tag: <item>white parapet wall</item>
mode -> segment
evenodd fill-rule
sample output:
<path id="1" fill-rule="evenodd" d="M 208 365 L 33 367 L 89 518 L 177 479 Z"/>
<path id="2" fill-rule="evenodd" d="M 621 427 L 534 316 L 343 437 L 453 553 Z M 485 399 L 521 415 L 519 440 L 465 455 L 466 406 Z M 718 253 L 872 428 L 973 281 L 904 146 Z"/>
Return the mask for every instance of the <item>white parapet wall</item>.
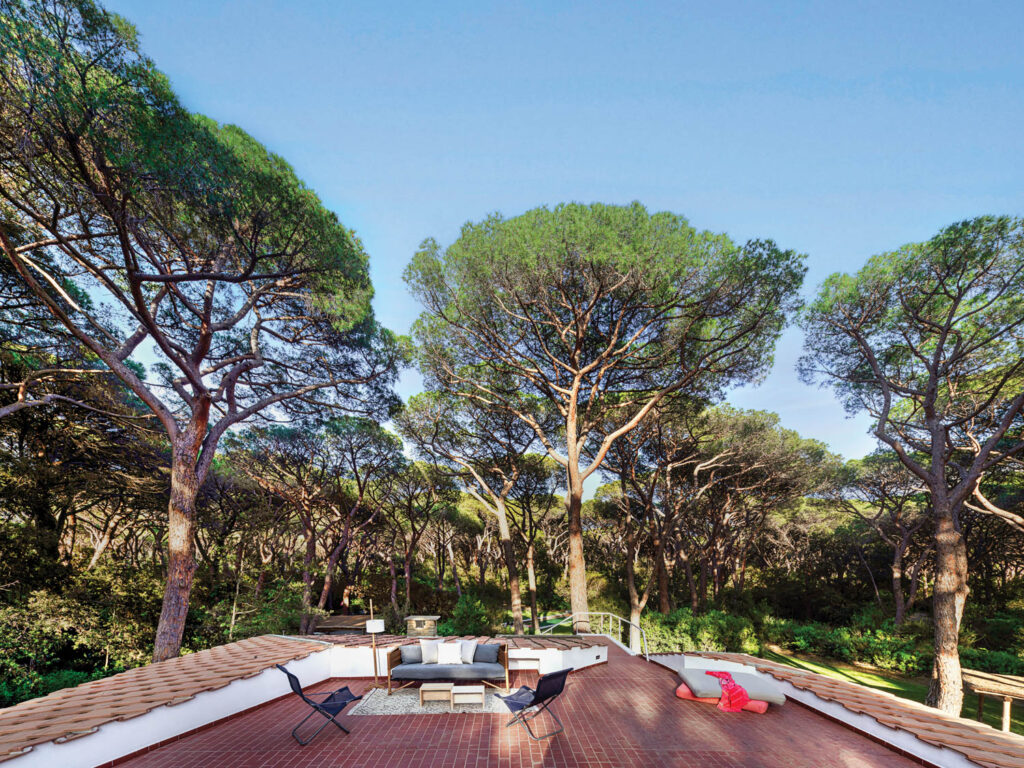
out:
<path id="1" fill-rule="evenodd" d="M 142 715 L 123 721 L 114 721 L 101 726 L 93 732 L 64 742 L 49 742 L 35 746 L 28 752 L 5 763 L 6 768 L 91 768 L 123 757 L 279 697 L 288 693 L 287 680 L 279 670 L 270 668 L 252 677 L 236 680 L 221 688 L 202 692 L 185 702 L 158 707 Z M 324 644 L 323 650 L 287 663 L 288 669 L 296 675 L 304 687 L 331 677 L 332 646 Z"/>
<path id="2" fill-rule="evenodd" d="M 252 677 L 236 680 L 221 688 L 201 692 L 185 702 L 161 706 L 131 719 L 104 724 L 94 731 L 63 742 L 57 741 L 37 745 L 24 754 L 8 760 L 3 768 L 92 768 L 119 759 L 290 693 L 287 678 L 273 666 Z M 333 678 L 371 678 L 374 672 L 372 647 L 351 647 L 310 640 L 321 648 L 309 656 L 288 662 L 286 666 L 305 687 Z M 596 646 L 588 648 L 554 649 L 512 649 L 509 653 L 510 669 L 536 670 L 542 674 L 570 667 L 579 669 L 607 661 L 607 647 Z M 379 676 L 387 677 L 387 654 L 391 646 L 377 648 Z M 285 728 L 282 738 L 289 738 Z"/>
<path id="3" fill-rule="evenodd" d="M 607 646 L 594 646 L 593 647 L 560 649 L 553 648 L 537 649 L 510 649 L 509 654 L 509 670 L 535 670 L 541 674 L 545 674 L 567 668 L 580 669 L 602 663 L 607 661 Z"/>

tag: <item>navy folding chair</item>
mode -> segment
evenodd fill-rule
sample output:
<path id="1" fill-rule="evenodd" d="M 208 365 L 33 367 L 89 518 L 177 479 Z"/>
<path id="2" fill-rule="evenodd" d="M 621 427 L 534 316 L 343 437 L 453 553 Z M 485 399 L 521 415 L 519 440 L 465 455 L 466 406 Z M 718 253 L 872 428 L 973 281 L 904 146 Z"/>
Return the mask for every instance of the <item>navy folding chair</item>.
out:
<path id="1" fill-rule="evenodd" d="M 541 676 L 535 689 L 523 686 L 513 694 L 505 696 L 496 694 L 515 716 L 507 723 L 506 728 L 518 724 L 524 727 L 531 739 L 538 741 L 551 737 L 564 730 L 564 726 L 553 710 L 548 709 L 557 697 L 563 692 L 568 674 L 573 671 L 573 667 Z M 540 736 L 535 735 L 529 722 L 546 710 L 558 724 L 558 728 Z"/>
<path id="2" fill-rule="evenodd" d="M 277 668 L 287 675 L 291 689 L 297 695 L 313 709 L 292 731 L 292 736 L 301 745 L 307 745 L 331 722 L 347 734 L 350 732 L 335 719 L 350 702 L 361 700 L 362 696 L 354 696 L 347 686 L 330 693 L 304 693 L 296 676 L 290 672 L 282 665 L 278 664 Z M 297 732 L 308 719 L 318 713 L 327 719 L 307 740 L 300 739 Z M 308 696 L 327 696 L 324 700 L 317 702 Z"/>

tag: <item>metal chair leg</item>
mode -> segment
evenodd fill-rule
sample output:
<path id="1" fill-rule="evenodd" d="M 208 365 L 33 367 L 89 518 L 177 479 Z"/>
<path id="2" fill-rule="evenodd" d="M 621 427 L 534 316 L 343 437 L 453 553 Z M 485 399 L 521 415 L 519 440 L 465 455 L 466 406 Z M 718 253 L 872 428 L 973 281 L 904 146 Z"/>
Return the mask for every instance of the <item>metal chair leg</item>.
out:
<path id="1" fill-rule="evenodd" d="M 521 724 L 527 732 L 529 737 L 535 741 L 540 741 L 564 731 L 564 726 L 553 710 L 548 709 L 549 702 L 543 705 L 536 711 L 528 716 L 525 715 L 526 710 L 523 710 L 514 717 L 506 726 L 507 727 L 517 724 Z M 560 727 L 547 733 L 539 736 L 534 733 L 529 723 L 546 710 Z"/>
<path id="2" fill-rule="evenodd" d="M 291 735 L 302 746 L 308 745 L 331 722 L 347 734 L 351 733 L 342 725 L 336 721 L 335 716 L 331 716 L 320 710 L 314 709 L 294 728 Z M 315 714 L 320 714 L 327 719 L 308 739 L 304 740 L 300 739 L 296 732 Z"/>

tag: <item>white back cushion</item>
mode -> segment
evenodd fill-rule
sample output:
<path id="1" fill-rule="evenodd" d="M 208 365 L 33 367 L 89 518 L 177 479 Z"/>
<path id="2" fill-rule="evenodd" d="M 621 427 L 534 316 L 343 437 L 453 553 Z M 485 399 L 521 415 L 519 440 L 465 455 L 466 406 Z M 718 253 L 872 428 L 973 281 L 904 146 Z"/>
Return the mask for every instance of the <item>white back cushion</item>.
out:
<path id="1" fill-rule="evenodd" d="M 437 664 L 462 664 L 461 644 L 458 642 L 442 643 L 437 645 Z"/>
<path id="2" fill-rule="evenodd" d="M 427 640 L 421 639 L 419 642 L 421 647 L 422 655 L 422 663 L 427 664 L 438 663 L 438 648 L 441 643 L 437 640 Z"/>

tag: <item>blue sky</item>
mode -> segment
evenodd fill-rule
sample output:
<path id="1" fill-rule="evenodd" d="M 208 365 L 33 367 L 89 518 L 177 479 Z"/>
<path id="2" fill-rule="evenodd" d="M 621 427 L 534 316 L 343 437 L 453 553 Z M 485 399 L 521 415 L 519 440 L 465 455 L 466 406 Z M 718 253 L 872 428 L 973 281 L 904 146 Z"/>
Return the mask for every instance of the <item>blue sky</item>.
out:
<path id="1" fill-rule="evenodd" d="M 498 210 L 510 216 L 539 205 L 565 201 L 642 202 L 650 209 L 683 213 L 695 227 L 727 233 L 739 241 L 762 236 L 808 254 L 807 296 L 832 271 L 857 269 L 869 255 L 932 236 L 942 225 L 983 213 L 1023 213 L 1021 127 L 1024 123 L 1024 3 L 835 3 L 277 2 L 113 0 L 105 5 L 137 24 L 144 49 L 168 75 L 187 107 L 241 126 L 293 164 L 299 174 L 362 238 L 370 255 L 378 317 L 391 328 L 404 333 L 419 312 L 400 276 L 418 243 L 429 235 L 451 243 L 462 224 Z M 793 371 L 802 340 L 793 328 L 780 341 L 775 368 L 763 386 L 732 392 L 734 405 L 777 411 L 784 425 L 826 442 L 849 458 L 873 448 L 865 418 L 847 419 L 830 392 L 801 385 Z M 401 382 L 403 396 L 418 391 L 418 379 L 410 374 Z"/>

